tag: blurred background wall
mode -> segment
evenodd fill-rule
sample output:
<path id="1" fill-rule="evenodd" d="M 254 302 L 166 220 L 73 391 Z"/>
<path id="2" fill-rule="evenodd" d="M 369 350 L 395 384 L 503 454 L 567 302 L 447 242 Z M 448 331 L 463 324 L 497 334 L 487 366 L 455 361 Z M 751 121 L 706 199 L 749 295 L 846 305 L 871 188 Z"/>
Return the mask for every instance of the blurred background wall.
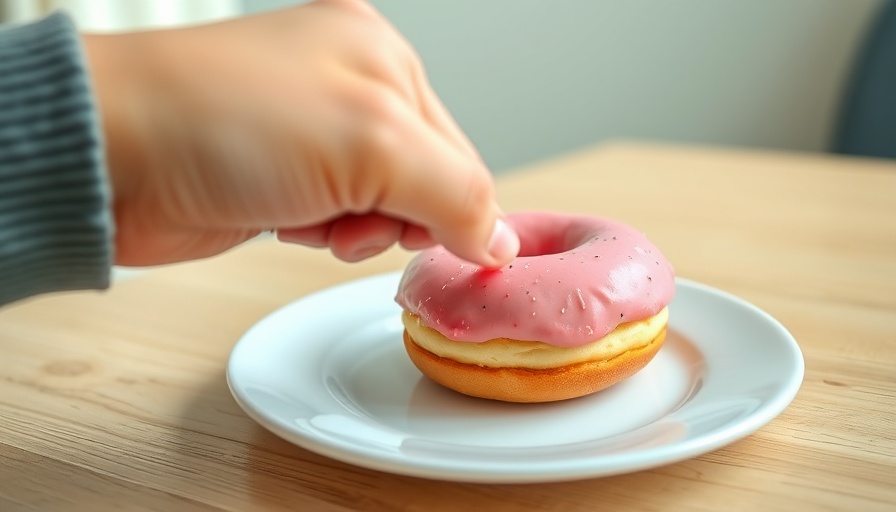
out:
<path id="1" fill-rule="evenodd" d="M 499 171 L 605 139 L 629 138 L 812 151 L 828 149 L 846 77 L 878 0 L 627 0 L 566 0 L 551 2 L 536 0 L 432 0 L 418 3 L 405 0 L 374 0 L 374 4 L 402 31 L 422 55 L 434 87 L 493 168 Z M 253 12 L 296 3 L 289 0 L 244 0 L 245 10 Z"/>
<path id="2" fill-rule="evenodd" d="M 600 141 L 622 138 L 814 151 L 828 150 L 843 90 L 856 52 L 880 0 L 566 0 L 551 2 L 540 0 L 373 0 L 374 4 L 402 31 L 422 55 L 435 88 L 494 170 L 501 171 Z M 187 23 L 279 8 L 299 2 L 285 0 L 0 0 L 0 4 L 36 2 L 46 9 L 57 3 L 75 13 L 84 28 L 107 30 Z"/>

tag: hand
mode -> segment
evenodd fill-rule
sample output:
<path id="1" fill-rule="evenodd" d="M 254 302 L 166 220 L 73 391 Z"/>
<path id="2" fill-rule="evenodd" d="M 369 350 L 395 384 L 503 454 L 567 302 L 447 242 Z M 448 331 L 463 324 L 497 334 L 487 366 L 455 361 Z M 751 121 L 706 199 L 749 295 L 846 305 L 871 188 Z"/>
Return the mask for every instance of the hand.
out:
<path id="1" fill-rule="evenodd" d="M 353 262 L 377 254 L 397 242 L 412 250 L 439 243 L 466 260 L 488 267 L 502 266 L 518 253 L 519 239 L 503 222 L 490 175 L 476 151 L 430 88 L 420 61 L 407 42 L 369 4 L 352 0 L 323 0 L 286 10 L 200 27 L 119 35 L 85 36 L 85 46 L 102 114 L 114 200 L 117 262 L 126 265 L 156 264 L 205 257 L 225 251 L 265 230 L 276 230 L 281 240 L 328 248 L 339 258 Z"/>

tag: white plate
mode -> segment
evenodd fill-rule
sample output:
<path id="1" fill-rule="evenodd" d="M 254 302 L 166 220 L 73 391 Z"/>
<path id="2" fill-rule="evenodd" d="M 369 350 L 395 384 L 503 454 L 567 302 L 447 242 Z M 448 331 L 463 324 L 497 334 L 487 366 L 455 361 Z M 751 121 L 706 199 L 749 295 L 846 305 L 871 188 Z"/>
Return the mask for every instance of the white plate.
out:
<path id="1" fill-rule="evenodd" d="M 269 315 L 247 332 L 232 351 L 227 374 L 232 394 L 247 414 L 280 437 L 312 451 L 356 465 L 401 474 L 448 480 L 480 482 L 543 482 L 612 475 L 664 465 L 709 452 L 748 435 L 778 415 L 792 401 L 802 381 L 804 366 L 798 345 L 785 328 L 763 311 L 729 294 L 690 281 L 678 280 L 676 297 L 670 307 L 670 331 L 664 346 L 649 365 L 629 380 L 591 396 L 549 404 L 511 404 L 467 397 L 440 387 L 422 376 L 404 353 L 399 307 L 393 302 L 399 274 L 386 274 L 344 284 L 307 296 Z"/>

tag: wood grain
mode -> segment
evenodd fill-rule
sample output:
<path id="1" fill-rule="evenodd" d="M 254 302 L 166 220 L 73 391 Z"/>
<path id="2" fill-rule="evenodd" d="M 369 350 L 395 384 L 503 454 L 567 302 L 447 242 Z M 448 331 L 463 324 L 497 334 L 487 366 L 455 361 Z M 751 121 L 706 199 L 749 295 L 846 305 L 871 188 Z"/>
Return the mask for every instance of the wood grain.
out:
<path id="1" fill-rule="evenodd" d="M 322 252 L 259 240 L 215 259 L 151 270 L 104 293 L 75 293 L 35 299 L 0 310 L 0 510 L 188 510 L 432 511 L 468 509 L 501 511 L 582 510 L 892 510 L 896 507 L 896 184 L 896 164 L 883 161 L 733 150 L 614 144 L 532 166 L 499 178 L 499 192 L 506 209 L 550 209 L 596 213 L 618 218 L 644 229 L 675 265 L 679 274 L 733 292 L 760 306 L 784 323 L 798 340 L 806 358 L 806 381 L 792 406 L 755 434 L 716 452 L 663 468 L 610 478 L 536 485 L 482 485 L 442 482 L 385 474 L 333 461 L 282 441 L 247 418 L 230 396 L 223 374 L 229 351 L 242 333 L 270 311 L 310 292 L 362 276 L 402 268 L 410 256 L 397 250 L 363 264 L 346 265 Z"/>

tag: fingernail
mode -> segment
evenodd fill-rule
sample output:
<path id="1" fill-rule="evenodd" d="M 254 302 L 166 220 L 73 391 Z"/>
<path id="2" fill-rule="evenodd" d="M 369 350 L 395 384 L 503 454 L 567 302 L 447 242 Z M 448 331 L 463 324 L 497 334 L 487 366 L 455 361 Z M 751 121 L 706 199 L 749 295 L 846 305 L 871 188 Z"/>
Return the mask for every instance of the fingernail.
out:
<path id="1" fill-rule="evenodd" d="M 383 252 L 389 248 L 389 245 L 374 243 L 357 248 L 351 255 L 351 261 L 361 261 L 379 254 Z"/>
<path id="2" fill-rule="evenodd" d="M 517 235 L 506 223 L 503 219 L 497 218 L 489 241 L 488 250 L 489 255 L 497 261 L 501 265 L 505 264 L 518 255 L 520 247 L 520 242 Z"/>

